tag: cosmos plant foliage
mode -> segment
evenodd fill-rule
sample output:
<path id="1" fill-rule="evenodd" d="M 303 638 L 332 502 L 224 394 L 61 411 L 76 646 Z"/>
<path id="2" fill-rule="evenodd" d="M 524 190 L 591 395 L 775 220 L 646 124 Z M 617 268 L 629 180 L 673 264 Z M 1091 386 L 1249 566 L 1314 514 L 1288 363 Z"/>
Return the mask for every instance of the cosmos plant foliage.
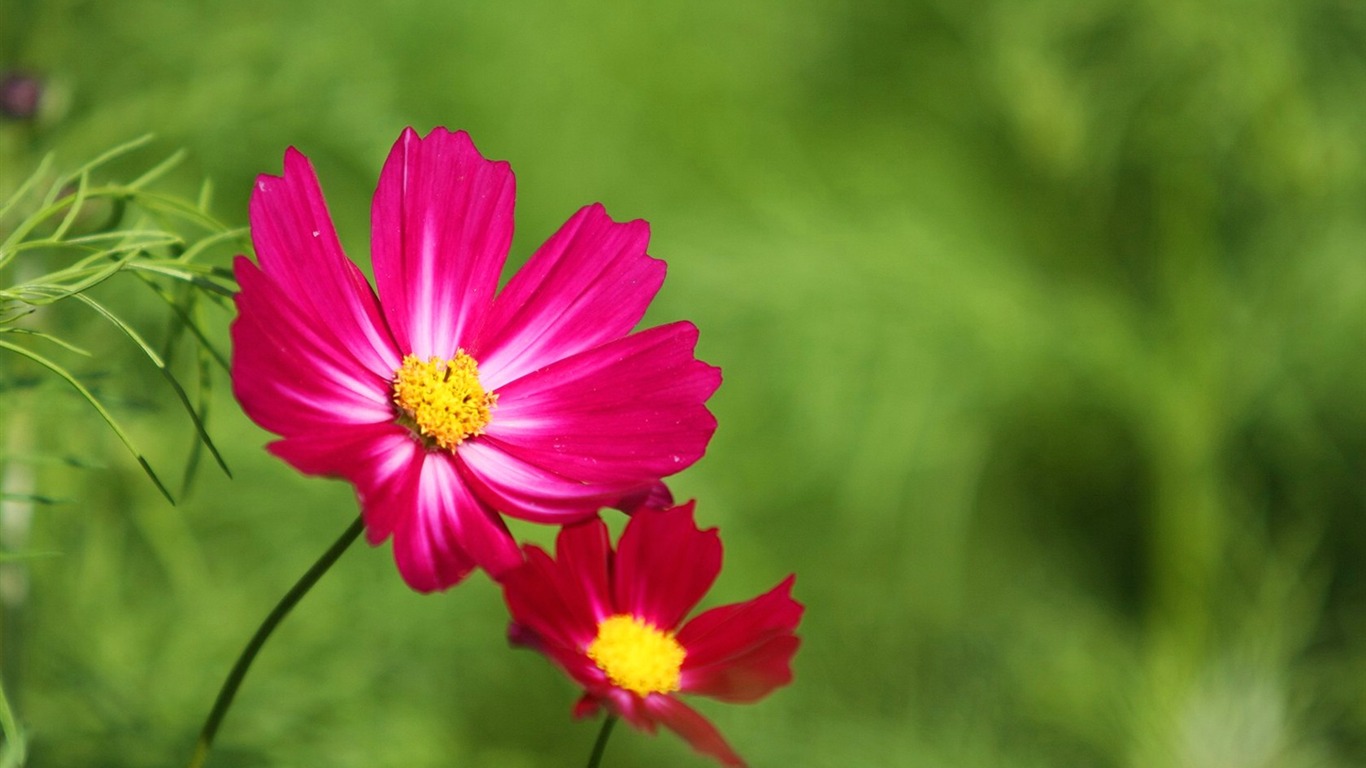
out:
<path id="1" fill-rule="evenodd" d="M 27 178 L 13 179 L 0 206 L 0 439 L 0 567 L 7 589 L 4 604 L 7 623 L 14 617 L 27 585 L 26 561 L 44 554 L 30 551 L 29 530 L 40 509 L 64 502 L 38 486 L 38 467 L 48 464 L 85 468 L 100 458 L 88 455 L 95 429 L 83 424 L 71 430 L 53 428 L 54 403 L 74 395 L 89 407 L 84 418 L 105 424 L 167 502 L 185 496 L 203 458 L 209 456 L 226 474 L 228 467 L 208 431 L 216 370 L 228 371 L 228 356 L 211 341 L 213 319 L 227 317 L 234 285 L 230 272 L 211 263 L 245 244 L 246 229 L 227 226 L 210 213 L 212 188 L 206 183 L 192 199 L 164 191 L 164 180 L 184 153 L 147 165 L 128 182 L 109 181 L 111 164 L 137 168 L 151 137 L 144 137 L 119 146 L 72 170 L 60 170 L 54 155 L 44 158 Z M 178 490 L 153 465 L 125 425 L 119 402 L 124 394 L 109 372 L 128 373 L 129 369 L 106 370 L 117 351 L 100 338 L 112 329 L 124 349 L 136 353 L 135 367 L 155 369 L 165 387 L 144 393 L 148 397 L 173 401 L 185 412 L 192 436 Z M 23 765 L 27 754 L 27 736 L 4 691 L 0 690 L 1 765 Z M 10 75 L 1 84 L 5 117 L 23 117 L 14 110 L 33 99 L 32 83 Z M 134 314 L 128 305 L 99 292 L 108 283 L 131 285 L 143 311 Z M 163 309 L 167 321 L 157 342 L 149 340 L 145 309 Z M 77 435 L 77 449 L 61 438 L 67 431 Z"/>
<path id="2" fill-rule="evenodd" d="M 150 142 L 149 136 L 116 147 L 72 171 L 58 171 L 51 155 L 0 204 L 0 356 L 23 358 L 47 375 L 30 380 L 15 379 L 6 397 L 14 399 L 55 379 L 85 400 L 125 446 L 160 492 L 172 502 L 174 495 L 112 411 L 79 371 L 97 358 L 79 335 L 68 332 L 83 316 L 110 324 L 159 374 L 191 422 L 196 436 L 182 480 L 183 494 L 204 449 L 226 473 L 227 467 L 206 428 L 214 368 L 227 369 L 227 356 L 211 342 L 207 326 L 213 315 L 205 311 L 216 305 L 227 309 L 234 285 L 229 272 L 209 262 L 245 241 L 245 229 L 228 227 L 209 212 L 212 188 L 206 183 L 195 200 L 159 190 L 158 182 L 183 159 L 178 152 L 125 183 L 102 181 L 112 161 L 127 162 Z M 121 310 L 96 298 L 93 291 L 107 280 L 136 280 L 145 290 L 144 296 L 167 307 L 170 324 L 165 343 L 153 346 Z M 187 365 L 177 365 L 181 339 L 190 339 L 195 360 Z"/>

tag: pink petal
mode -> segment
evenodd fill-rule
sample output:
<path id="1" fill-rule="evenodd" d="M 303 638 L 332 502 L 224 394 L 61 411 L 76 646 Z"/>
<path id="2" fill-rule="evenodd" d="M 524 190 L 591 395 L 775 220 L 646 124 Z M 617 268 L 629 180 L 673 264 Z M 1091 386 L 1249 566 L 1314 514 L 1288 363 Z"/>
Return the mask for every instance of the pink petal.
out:
<path id="1" fill-rule="evenodd" d="M 400 518 L 393 535 L 393 549 L 396 564 L 401 575 L 411 588 L 420 592 L 431 592 L 445 589 L 461 581 L 475 568 L 476 564 L 467 552 L 455 541 L 445 536 L 439 522 L 431 522 L 413 513 Z"/>
<path id="2" fill-rule="evenodd" d="M 416 504 L 416 492 L 425 453 L 406 430 L 394 424 L 387 423 L 339 430 L 309 432 L 272 443 L 269 450 L 305 474 L 345 477 L 354 484 L 366 524 L 368 542 L 375 546 L 391 535 L 402 518 L 412 517 Z"/>
<path id="3" fill-rule="evenodd" d="M 466 133 L 436 128 L 424 139 L 409 128 L 398 138 L 383 168 L 372 206 L 372 263 L 384 311 L 400 347 L 420 357 L 450 358 L 461 345 L 470 343 L 492 301 L 512 237 L 515 184 L 508 163 L 484 160 Z"/>
<path id="4" fill-rule="evenodd" d="M 250 229 L 261 268 L 287 299 L 299 306 L 301 315 L 323 335 L 331 337 L 372 373 L 387 375 L 394 370 L 394 343 L 385 326 L 374 293 L 360 271 L 345 257 L 337 238 L 313 169 L 307 158 L 292 148 L 286 151 L 283 177 L 259 175 L 249 206 Z"/>
<path id="5" fill-rule="evenodd" d="M 670 696 L 655 694 L 646 698 L 644 706 L 649 713 L 661 723 L 681 736 L 698 752 L 713 757 L 724 765 L 741 767 L 746 764 L 733 750 L 712 724 L 696 711 Z"/>
<path id="6" fill-rule="evenodd" d="M 459 452 L 467 479 L 478 495 L 494 508 L 511 516 L 536 522 L 561 525 L 573 523 L 593 515 L 601 508 L 624 502 L 623 496 L 629 494 L 634 497 L 648 491 L 643 487 L 633 491 L 622 484 L 588 484 L 564 477 L 531 464 L 508 454 L 495 443 L 484 437 L 461 444 Z"/>
<path id="7" fill-rule="evenodd" d="M 393 420 L 388 380 L 373 372 L 352 355 L 352 350 L 312 321 L 257 266 L 241 256 L 233 265 L 241 289 L 235 298 L 240 313 L 232 325 L 233 348 L 232 375 L 233 391 L 250 417 L 266 429 L 286 436 L 311 430 L 332 428 L 344 424 L 370 424 Z"/>
<path id="8" fill-rule="evenodd" d="M 618 543 L 613 577 L 615 603 L 618 609 L 653 623 L 657 628 L 668 631 L 674 629 L 705 594 L 719 573 L 722 560 L 722 546 L 716 529 L 699 531 L 693 520 L 693 503 L 665 510 L 641 510 L 630 519 Z"/>
<path id="9" fill-rule="evenodd" d="M 496 298 L 490 315 L 470 353 L 479 361 L 482 380 L 493 389 L 548 364 L 628 334 L 642 316 L 664 280 L 665 263 L 645 255 L 649 234 L 648 223 L 639 220 L 618 224 L 608 217 L 601 204 L 583 208 L 539 249 Z"/>
<path id="10" fill-rule="evenodd" d="M 616 483 L 632 490 L 688 467 L 701 457 L 717 423 L 704 404 L 720 383 L 720 370 L 693 358 L 697 330 L 687 322 L 649 329 L 576 355 L 511 382 L 498 390 L 499 399 L 484 438 L 521 460 L 567 478 L 588 483 Z"/>
<path id="11" fill-rule="evenodd" d="M 449 455 L 427 452 L 402 428 L 390 423 L 292 437 L 270 445 L 272 451 L 305 473 L 343 476 L 354 482 L 367 524 L 367 539 L 374 545 L 393 534 L 395 560 L 406 581 L 417 591 L 433 591 L 454 585 L 478 565 L 494 575 L 521 564 L 521 556 L 500 518 L 468 493 Z"/>
<path id="12" fill-rule="evenodd" d="M 674 506 L 674 497 L 667 485 L 661 481 L 657 481 L 641 489 L 620 499 L 613 507 L 628 514 L 633 514 L 643 509 L 650 509 L 661 510 Z"/>
<path id="13" fill-rule="evenodd" d="M 417 487 L 416 508 L 413 515 L 418 524 L 409 531 L 426 541 L 408 552 L 417 556 L 429 551 L 436 560 L 428 566 L 416 559 L 409 564 L 418 570 L 428 570 L 435 574 L 439 590 L 451 586 L 466 575 L 445 570 L 440 560 L 445 552 L 454 553 L 456 560 L 466 557 L 494 577 L 521 564 L 522 556 L 501 518 L 473 495 L 462 480 L 453 457 L 442 452 L 427 452 Z M 402 521 L 395 535 L 395 548 L 404 529 Z"/>

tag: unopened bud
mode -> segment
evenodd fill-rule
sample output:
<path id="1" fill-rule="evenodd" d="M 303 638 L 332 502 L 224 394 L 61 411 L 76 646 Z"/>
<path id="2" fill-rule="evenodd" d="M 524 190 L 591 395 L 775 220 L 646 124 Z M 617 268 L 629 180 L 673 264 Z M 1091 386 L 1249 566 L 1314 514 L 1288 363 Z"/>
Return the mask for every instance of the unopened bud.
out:
<path id="1" fill-rule="evenodd" d="M 43 95 L 43 83 L 37 76 L 21 71 L 11 71 L 0 76 L 0 114 L 7 118 L 17 120 L 32 120 L 37 116 Z"/>

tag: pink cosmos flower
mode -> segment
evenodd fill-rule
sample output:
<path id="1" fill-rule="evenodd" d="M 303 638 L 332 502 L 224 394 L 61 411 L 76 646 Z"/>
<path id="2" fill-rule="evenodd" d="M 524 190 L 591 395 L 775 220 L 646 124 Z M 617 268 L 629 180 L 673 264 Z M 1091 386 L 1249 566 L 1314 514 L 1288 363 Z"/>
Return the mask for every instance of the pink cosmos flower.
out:
<path id="1" fill-rule="evenodd" d="M 586 691 L 574 710 L 577 717 L 593 715 L 602 705 L 637 727 L 652 733 L 659 722 L 682 736 L 697 750 L 733 767 L 745 764 L 706 719 L 672 695 L 678 692 L 708 696 L 731 702 L 751 702 L 792 681 L 790 662 L 800 643 L 794 632 L 804 610 L 789 594 L 795 578 L 790 575 L 773 590 L 750 601 L 713 608 L 683 622 L 714 581 L 721 567 L 722 545 L 715 529 L 700 532 L 694 523 L 692 502 L 665 510 L 643 509 L 630 518 L 613 554 L 604 522 L 596 518 L 563 528 L 556 541 L 556 560 L 534 545 L 526 546 L 527 563 L 501 577 L 504 593 L 512 618 L 511 641 L 543 652 Z"/>
<path id="2" fill-rule="evenodd" d="M 664 280 L 665 263 L 646 255 L 649 227 L 644 221 L 614 222 L 599 204 L 580 209 L 497 291 L 512 236 L 515 179 L 507 163 L 485 160 L 465 133 L 437 128 L 424 138 L 407 128 L 396 142 L 382 170 L 372 205 L 372 262 L 378 294 L 342 251 L 310 161 L 291 147 L 285 154 L 283 176 L 260 175 L 250 201 L 250 225 L 259 265 L 239 256 L 235 262 L 238 317 L 233 324 L 233 391 L 252 420 L 282 437 L 268 449 L 305 474 L 346 477 L 355 486 L 371 545 L 392 537 L 397 567 L 414 590 L 429 591 L 453 586 L 478 565 L 494 575 L 521 563 L 521 555 L 499 513 L 559 525 L 594 515 L 599 508 L 668 499 L 660 480 L 700 459 L 717 423 L 703 404 L 720 384 L 720 371 L 694 358 L 697 329 L 683 321 L 631 333 Z"/>

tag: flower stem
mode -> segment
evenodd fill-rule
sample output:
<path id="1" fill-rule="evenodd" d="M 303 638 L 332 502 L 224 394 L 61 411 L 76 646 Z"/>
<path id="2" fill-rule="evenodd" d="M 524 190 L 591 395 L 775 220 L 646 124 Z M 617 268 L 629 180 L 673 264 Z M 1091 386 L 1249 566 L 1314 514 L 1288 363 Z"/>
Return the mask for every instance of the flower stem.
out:
<path id="1" fill-rule="evenodd" d="M 608 740 L 615 724 L 617 720 L 617 716 L 609 713 L 606 716 L 590 756 L 587 768 L 597 768 L 600 764 Z"/>
<path id="2" fill-rule="evenodd" d="M 298 602 L 330 568 L 357 538 L 364 529 L 363 519 L 358 517 L 282 598 L 266 618 L 241 653 L 222 686 L 201 731 L 189 767 L 200 768 L 206 760 L 216 733 L 254 659 L 275 628 Z"/>

